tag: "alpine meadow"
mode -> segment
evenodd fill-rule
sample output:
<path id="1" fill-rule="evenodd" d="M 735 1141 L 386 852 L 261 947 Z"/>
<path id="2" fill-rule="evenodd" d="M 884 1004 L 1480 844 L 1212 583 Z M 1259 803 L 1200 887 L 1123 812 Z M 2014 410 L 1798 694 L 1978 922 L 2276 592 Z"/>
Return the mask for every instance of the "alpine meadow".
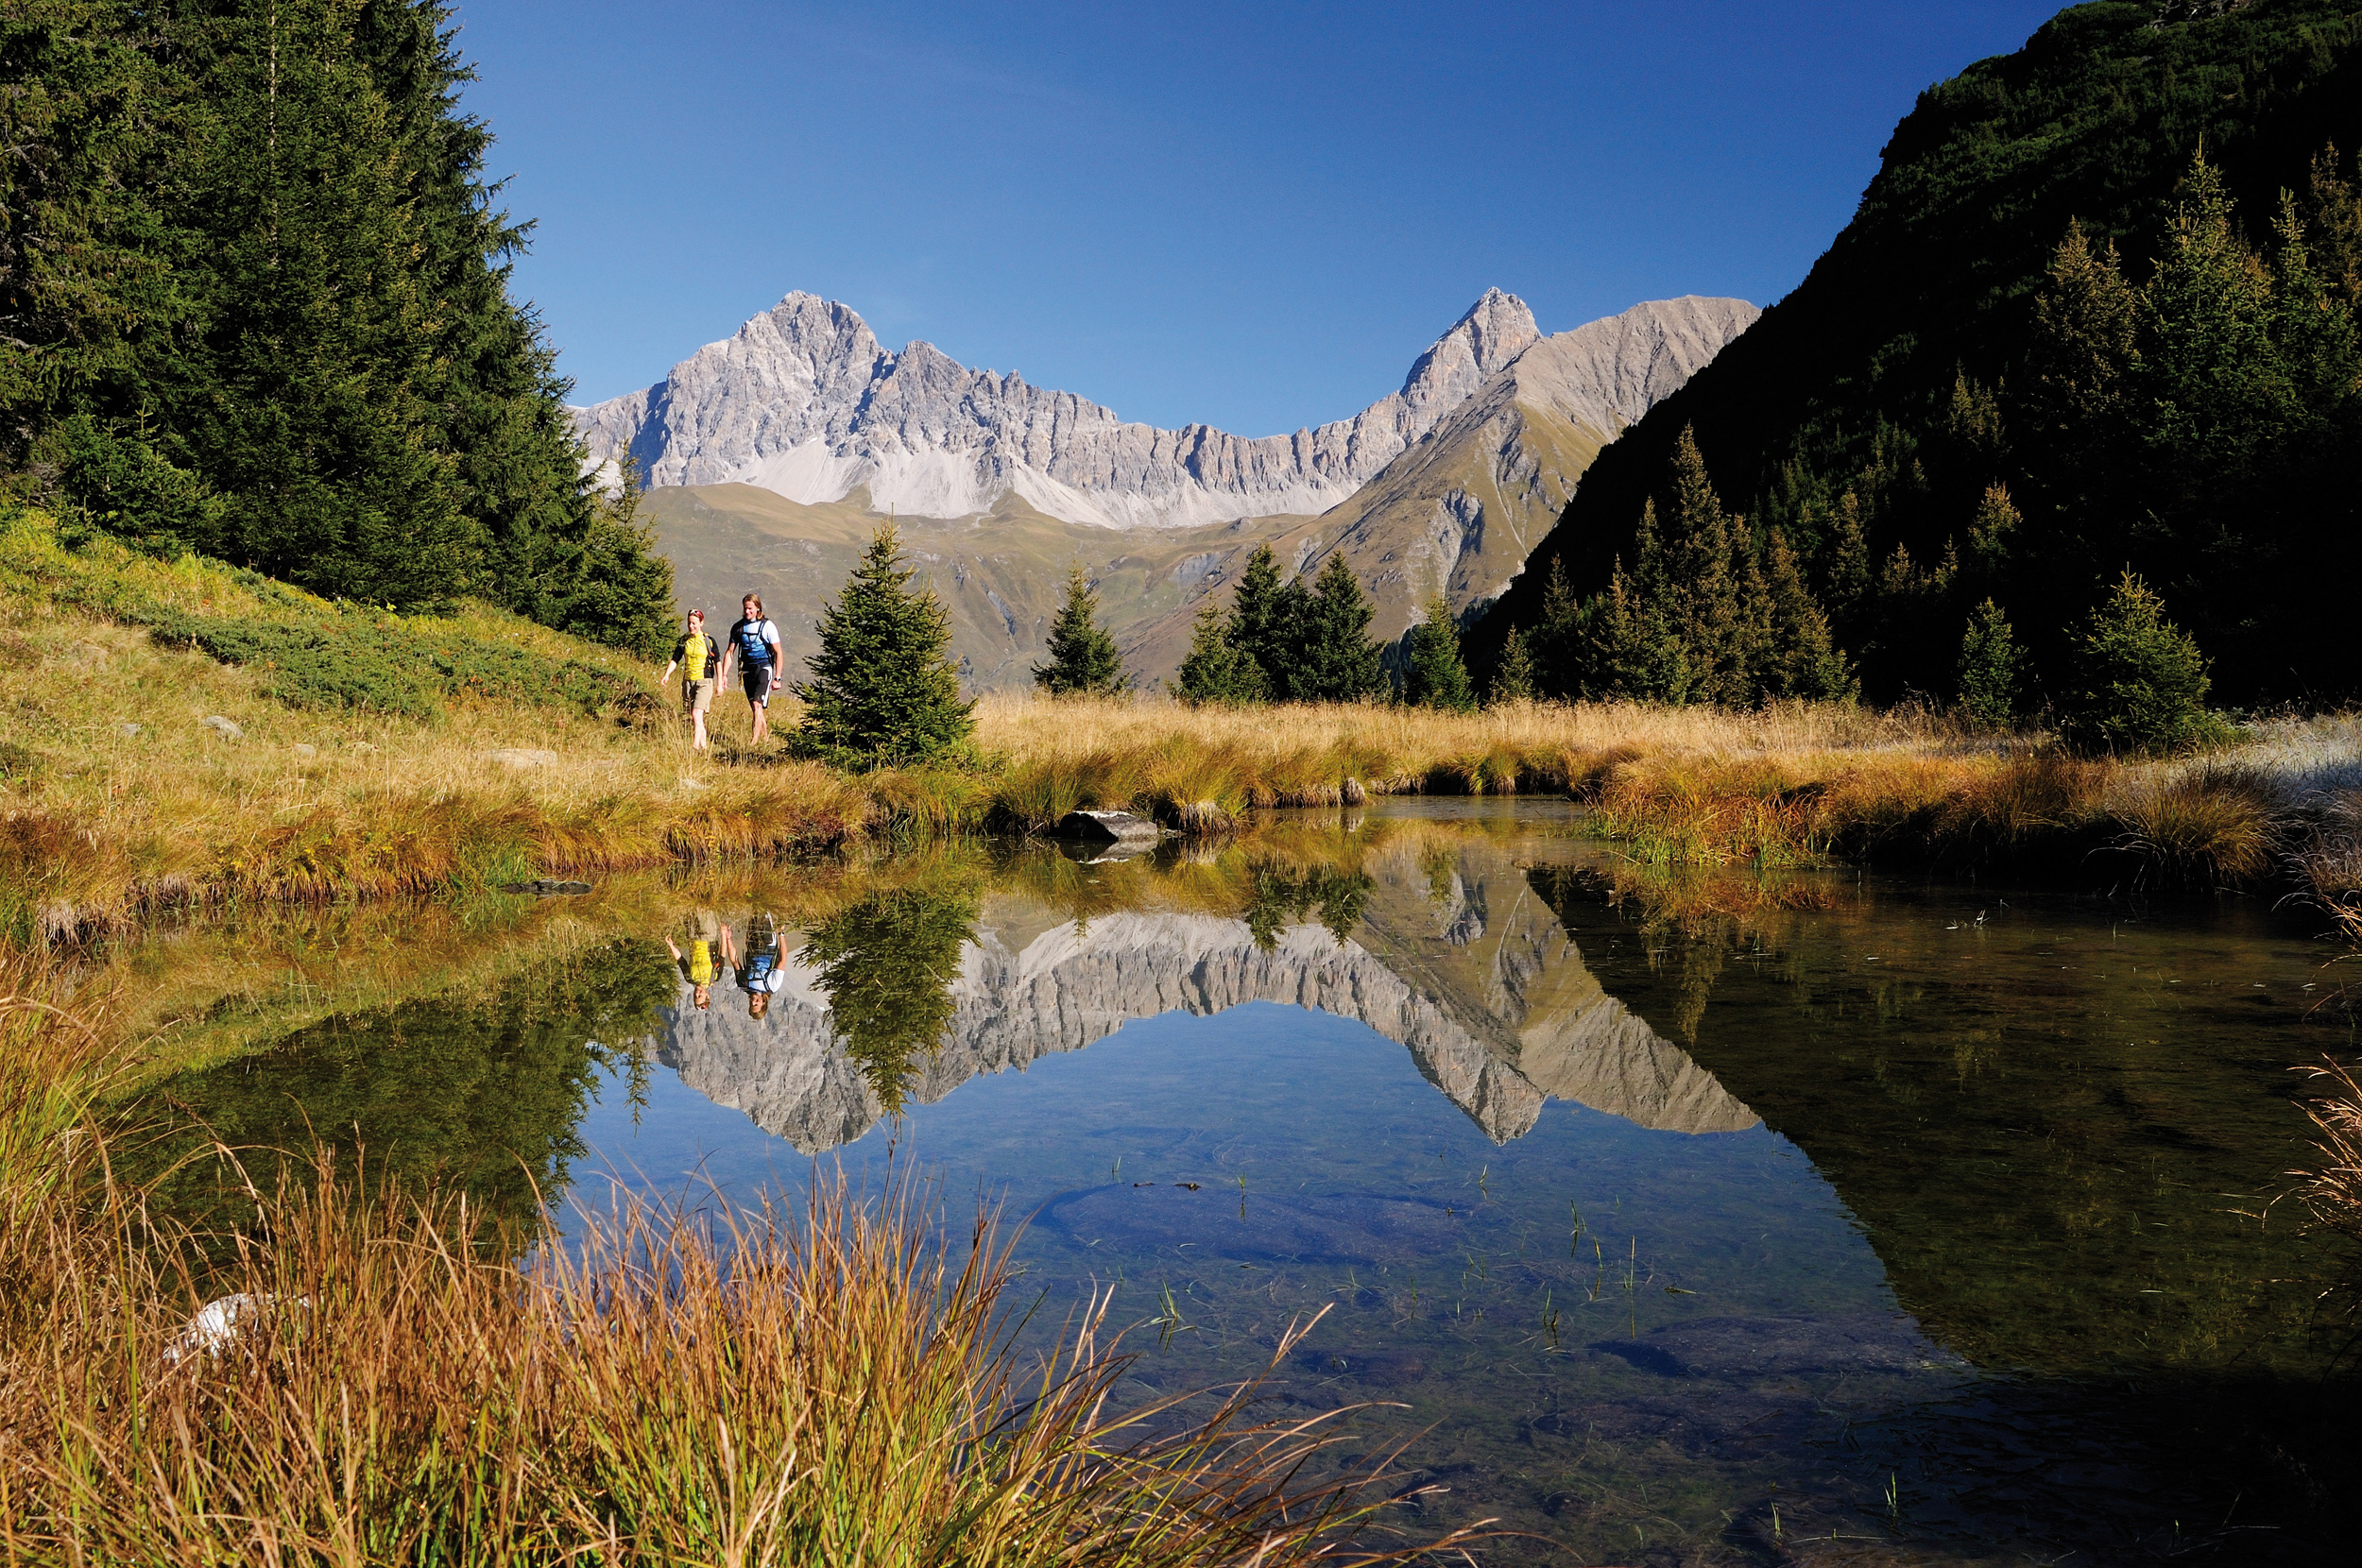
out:
<path id="1" fill-rule="evenodd" d="M 2213 0 L 1585 12 L 1505 0 L 1361 17 L 1081 8 L 461 7 L 453 0 L 9 0 L 0 39 L 0 1564 L 213 1568 L 1317 1568 L 2351 1561 L 2362 1274 L 2362 15 L 2350 0 Z"/>

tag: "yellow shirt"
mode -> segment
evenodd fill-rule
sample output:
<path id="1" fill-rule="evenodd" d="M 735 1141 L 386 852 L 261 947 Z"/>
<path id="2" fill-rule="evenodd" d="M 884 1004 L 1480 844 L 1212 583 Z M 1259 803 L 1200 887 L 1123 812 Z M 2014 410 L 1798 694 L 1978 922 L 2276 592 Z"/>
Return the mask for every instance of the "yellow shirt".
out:
<path id="1" fill-rule="evenodd" d="M 701 634 L 684 639 L 681 654 L 681 662 L 685 678 L 693 682 L 706 677 L 707 639 Z"/>
<path id="2" fill-rule="evenodd" d="M 701 939 L 693 941 L 685 964 L 687 975 L 692 983 L 701 985 L 710 984 L 715 978 L 717 971 L 710 945 L 707 941 Z"/>

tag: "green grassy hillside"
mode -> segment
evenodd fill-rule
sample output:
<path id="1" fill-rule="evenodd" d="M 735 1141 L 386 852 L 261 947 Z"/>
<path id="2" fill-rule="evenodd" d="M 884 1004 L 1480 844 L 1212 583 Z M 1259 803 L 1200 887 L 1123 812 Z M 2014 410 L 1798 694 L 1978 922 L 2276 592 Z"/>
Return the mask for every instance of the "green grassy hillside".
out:
<path id="1" fill-rule="evenodd" d="M 1666 492 L 1678 435 L 1692 425 L 1719 492 L 1757 525 L 1781 525 L 1830 590 L 1835 520 L 1850 500 L 1864 521 L 1874 575 L 1904 549 L 1912 568 L 1839 616 L 1840 639 L 1862 660 L 1866 695 L 1887 699 L 1911 687 L 1947 696 L 1965 607 L 1989 589 L 2055 670 L 2065 634 L 2124 565 L 2147 573 L 2217 661 L 2217 693 L 2230 701 L 2348 698 L 2362 687 L 2343 608 L 2362 572 L 2362 523 L 2351 465 L 2359 425 L 2349 346 L 2285 342 L 2316 315 L 2224 300 L 2227 326 L 2272 347 L 2224 354 L 2213 372 L 2183 377 L 2179 423 L 2157 417 L 2167 393 L 2150 387 L 2092 420 L 2058 406 L 2068 379 L 2038 350 L 2036 307 L 2071 219 L 2100 247 L 2118 246 L 2127 284 L 2148 285 L 2199 148 L 2222 171 L 2256 279 L 2285 302 L 2319 283 L 2331 314 L 2362 301 L 2362 210 L 2352 196 L 2362 136 L 2362 22 L 2346 0 L 2256 0 L 2189 8 L 2104 2 L 2063 10 L 2015 53 L 1983 61 L 1929 89 L 1897 128 L 1856 214 L 1800 286 L 1690 382 L 1601 454 L 1535 558 L 1563 561 L 1578 593 L 1600 590 L 1619 553 L 1628 564 L 1643 499 Z M 2131 378 L 2212 347 L 2180 341 L 2211 317 L 2156 295 L 2133 309 Z M 1996 573 L 1975 587 L 1971 523 L 1993 485 L 2006 485 L 2023 520 Z M 1481 627 L 1480 649 L 1497 649 L 1509 625 L 1538 622 L 1546 571 L 1529 571 Z M 2282 191 L 2291 192 L 2314 281 L 2298 286 L 2275 217 Z M 2277 386 L 2278 362 L 2302 360 L 2334 370 L 2320 388 Z M 1971 568 L 1947 599 L 1926 582 L 1955 544 Z M 2285 436 L 2234 401 L 2285 402 Z"/>

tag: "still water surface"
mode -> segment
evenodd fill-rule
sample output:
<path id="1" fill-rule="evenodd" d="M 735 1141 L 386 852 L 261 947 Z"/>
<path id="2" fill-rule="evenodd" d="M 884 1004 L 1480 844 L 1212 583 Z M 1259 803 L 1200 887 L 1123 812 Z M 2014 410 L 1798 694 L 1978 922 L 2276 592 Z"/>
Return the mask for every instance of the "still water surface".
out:
<path id="1" fill-rule="evenodd" d="M 798 928 L 761 887 L 670 893 L 659 930 L 484 996 L 335 1018 L 158 1093 L 241 1142 L 292 1141 L 299 1126 L 351 1127 L 395 1162 L 439 1163 L 520 1203 L 527 1172 L 596 1203 L 607 1182 L 746 1200 L 840 1165 L 876 1185 L 893 1165 L 923 1169 L 954 1212 L 975 1193 L 1029 1221 L 1020 1253 L 1050 1328 L 1092 1289 L 1113 1287 L 1142 1389 L 1193 1388 L 1258 1368 L 1290 1321 L 1326 1311 L 1272 1388 L 1281 1408 L 1395 1402 L 1359 1420 L 1370 1450 L 1412 1437 L 1409 1479 L 1442 1487 L 1411 1528 L 1491 1517 L 1532 1538 L 1498 1542 L 1486 1561 L 1689 1562 L 2349 1560 L 2336 1523 L 2355 1453 L 2341 1429 L 2357 1389 L 2336 1285 L 2354 1260 L 2268 1202 L 2308 1150 L 2291 1065 L 2352 1048 L 2351 1015 L 2312 1004 L 2334 985 L 2322 945 L 2247 906 L 2148 904 L 1859 876 L 1672 880 L 1637 874 L 1554 802 L 1397 801 L 1349 815 L 1281 817 L 1237 845 L 1090 865 L 1039 849 L 977 848 L 875 877 Z M 769 984 L 723 961 L 697 1006 L 698 944 L 728 928 L 732 957 L 778 953 Z"/>

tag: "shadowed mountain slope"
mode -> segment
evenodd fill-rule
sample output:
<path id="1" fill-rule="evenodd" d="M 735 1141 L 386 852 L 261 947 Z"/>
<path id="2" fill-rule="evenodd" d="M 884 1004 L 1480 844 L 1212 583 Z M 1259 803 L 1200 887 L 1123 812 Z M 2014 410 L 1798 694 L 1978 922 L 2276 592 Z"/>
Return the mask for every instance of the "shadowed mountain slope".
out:
<path id="1" fill-rule="evenodd" d="M 1602 590 L 1619 554 L 1629 567 L 1643 501 L 1668 490 L 1676 439 L 1690 426 L 1722 500 L 1760 526 L 1780 525 L 1825 577 L 1833 515 L 1849 490 L 1862 506 L 1874 571 L 1902 546 L 1922 570 L 1972 544 L 1970 526 L 1989 485 L 2005 483 L 2025 520 L 1991 589 L 2049 664 L 2062 656 L 2066 633 L 2125 565 L 2147 574 L 2217 662 L 2218 691 L 2235 701 L 2355 690 L 2344 603 L 2362 559 L 2350 463 L 2330 452 L 2268 495 L 2235 473 L 2199 473 L 2182 495 L 2170 460 L 2114 463 L 2096 484 L 2076 480 L 2062 454 L 2083 435 L 2061 431 L 2037 400 L 2034 302 L 2071 218 L 2100 247 L 2117 244 L 2131 285 L 2148 280 L 2173 202 L 2199 149 L 2222 170 L 2248 241 L 2268 251 L 2281 191 L 2307 213 L 2314 159 L 2334 143 L 2349 182 L 2362 132 L 2362 25 L 2341 0 L 2263 0 L 2231 5 L 2092 4 L 2062 10 L 2012 54 L 1983 60 L 1926 91 L 1895 129 L 1854 216 L 1795 290 L 1599 458 L 1522 574 L 1475 629 L 1477 663 L 1488 668 L 1511 624 L 1534 627 L 1553 558 L 1583 595 Z M 1861 623 L 1838 628 L 1865 659 L 1866 693 L 1888 698 L 1903 685 L 1947 690 L 1963 622 L 1948 614 L 1930 629 Z M 2342 259 L 2316 235 L 2315 264 L 2325 276 L 2353 278 L 2351 219 Z"/>

